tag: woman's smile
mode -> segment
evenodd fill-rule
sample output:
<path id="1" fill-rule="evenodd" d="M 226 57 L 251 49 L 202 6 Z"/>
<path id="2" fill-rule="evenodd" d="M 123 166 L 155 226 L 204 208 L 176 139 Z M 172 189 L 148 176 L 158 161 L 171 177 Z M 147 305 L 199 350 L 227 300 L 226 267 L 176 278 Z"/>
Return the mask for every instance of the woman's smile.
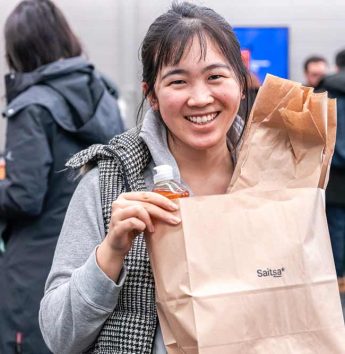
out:
<path id="1" fill-rule="evenodd" d="M 185 119 L 195 124 L 200 125 L 206 125 L 210 123 L 215 120 L 219 113 L 220 112 L 211 112 L 213 113 L 209 113 L 197 114 L 185 116 Z"/>

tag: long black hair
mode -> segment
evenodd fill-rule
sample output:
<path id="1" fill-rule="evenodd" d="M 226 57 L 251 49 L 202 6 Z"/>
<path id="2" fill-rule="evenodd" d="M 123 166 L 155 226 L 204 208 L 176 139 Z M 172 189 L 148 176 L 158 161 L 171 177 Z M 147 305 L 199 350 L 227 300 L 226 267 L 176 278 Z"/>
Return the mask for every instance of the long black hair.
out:
<path id="1" fill-rule="evenodd" d="M 241 103 L 242 115 L 245 121 L 249 112 L 249 100 L 248 85 L 249 75 L 241 56 L 240 45 L 229 23 L 221 16 L 211 9 L 186 2 L 179 3 L 173 1 L 171 9 L 157 18 L 150 26 L 141 46 L 142 77 L 142 81 L 148 85 L 146 90 L 138 112 L 138 121 L 141 114 L 142 116 L 143 105 L 146 98 L 154 93 L 154 86 L 159 72 L 163 65 L 176 65 L 181 59 L 187 46 L 190 46 L 193 38 L 197 37 L 200 43 L 201 57 L 205 57 L 207 49 L 207 38 L 210 38 L 214 43 L 218 45 L 222 53 L 230 64 L 240 85 L 243 94 L 245 98 Z"/>
<path id="2" fill-rule="evenodd" d="M 71 29 L 67 21 L 61 11 L 49 0 L 24 0 L 18 4 L 6 20 L 4 33 L 5 37 L 5 46 L 7 63 L 11 70 L 18 72 L 30 72 L 41 66 L 57 60 L 81 55 L 82 51 L 82 47 L 78 39 Z"/>

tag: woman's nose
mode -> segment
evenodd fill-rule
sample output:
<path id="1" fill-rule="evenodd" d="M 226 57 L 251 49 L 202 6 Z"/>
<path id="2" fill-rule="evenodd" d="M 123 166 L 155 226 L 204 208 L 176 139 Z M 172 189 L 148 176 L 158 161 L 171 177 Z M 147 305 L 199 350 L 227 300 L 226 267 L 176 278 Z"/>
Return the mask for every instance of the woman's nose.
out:
<path id="1" fill-rule="evenodd" d="M 207 105 L 214 102 L 214 98 L 213 98 L 212 94 L 208 88 L 202 85 L 198 85 L 197 87 L 193 88 L 193 89 L 190 93 L 187 103 L 190 106 L 197 106 L 199 107 Z"/>

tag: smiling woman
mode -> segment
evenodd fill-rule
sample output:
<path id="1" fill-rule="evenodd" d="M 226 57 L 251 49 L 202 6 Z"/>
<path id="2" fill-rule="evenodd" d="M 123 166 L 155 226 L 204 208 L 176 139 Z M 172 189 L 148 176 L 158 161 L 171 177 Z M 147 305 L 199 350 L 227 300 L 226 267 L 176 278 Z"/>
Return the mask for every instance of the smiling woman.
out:
<path id="1" fill-rule="evenodd" d="M 174 66 L 163 66 L 157 77 L 151 99 L 153 103 L 153 109 L 160 112 L 160 116 L 167 128 L 168 143 L 171 152 L 177 161 L 184 180 L 195 194 L 217 194 L 225 192 L 230 180 L 233 163 L 226 142 L 227 136 L 226 132 L 230 129 L 240 105 L 241 91 L 240 84 L 227 60 L 218 48 L 207 37 L 205 43 L 207 49 L 204 56 L 200 57 L 201 44 L 195 36 L 191 40 L 191 44 L 185 52 L 180 61 Z M 218 167 L 219 168 L 216 178 L 208 173 Z M 209 183 L 203 184 L 206 176 Z"/>
<path id="2" fill-rule="evenodd" d="M 40 323 L 46 342 L 55 353 L 77 353 L 88 349 L 90 353 L 123 352 L 138 353 L 166 353 L 155 307 L 154 283 L 143 236 L 144 231 L 154 232 L 156 220 L 176 226 L 182 222 L 173 213 L 178 207 L 162 195 L 151 192 L 153 184 L 152 171 L 155 166 L 168 164 L 173 167 L 174 179 L 181 183 L 194 195 L 223 194 L 228 187 L 236 160 L 236 150 L 246 119 L 238 115 L 240 105 L 247 101 L 247 72 L 242 62 L 239 44 L 229 24 L 213 10 L 188 3 L 174 3 L 171 9 L 156 19 L 149 29 L 143 41 L 141 53 L 143 68 L 143 93 L 151 107 L 145 115 L 142 125 L 112 140 L 110 145 L 93 147 L 74 156 L 67 165 L 75 168 L 94 167 L 81 181 L 68 210 L 46 286 L 46 293 L 41 303 Z"/>

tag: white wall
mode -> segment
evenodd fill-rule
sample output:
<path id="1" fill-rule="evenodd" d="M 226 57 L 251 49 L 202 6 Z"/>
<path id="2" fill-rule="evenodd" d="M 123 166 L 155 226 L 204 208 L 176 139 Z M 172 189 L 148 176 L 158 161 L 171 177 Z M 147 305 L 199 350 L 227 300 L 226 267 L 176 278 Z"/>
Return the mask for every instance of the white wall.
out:
<path id="1" fill-rule="evenodd" d="M 150 23 L 161 13 L 169 7 L 170 0 L 72 0 L 55 0 L 56 4 L 62 9 L 74 30 L 82 41 L 90 59 L 98 68 L 116 81 L 127 104 L 127 121 L 129 126 L 134 125 L 136 110 L 141 97 L 140 86 L 140 65 L 138 59 L 138 49 L 142 39 Z M 224 16 L 233 26 L 248 25 L 267 25 L 288 26 L 290 30 L 290 78 L 299 81 L 303 81 L 302 63 L 306 57 L 312 54 L 323 54 L 332 64 L 335 53 L 339 50 L 345 48 L 345 22 L 344 18 L 345 8 L 345 0 L 207 0 L 194 2 L 201 3 L 213 8 Z M 3 77 L 7 69 L 4 61 L 3 38 L 1 33 L 0 61 L 0 108 L 3 109 L 5 104 L 4 97 Z M 0 24 L 1 32 L 6 18 L 9 13 L 19 1 L 15 0 L 8 1 L 0 0 Z M 3 148 L 5 123 L 0 118 L 0 152 Z"/>

